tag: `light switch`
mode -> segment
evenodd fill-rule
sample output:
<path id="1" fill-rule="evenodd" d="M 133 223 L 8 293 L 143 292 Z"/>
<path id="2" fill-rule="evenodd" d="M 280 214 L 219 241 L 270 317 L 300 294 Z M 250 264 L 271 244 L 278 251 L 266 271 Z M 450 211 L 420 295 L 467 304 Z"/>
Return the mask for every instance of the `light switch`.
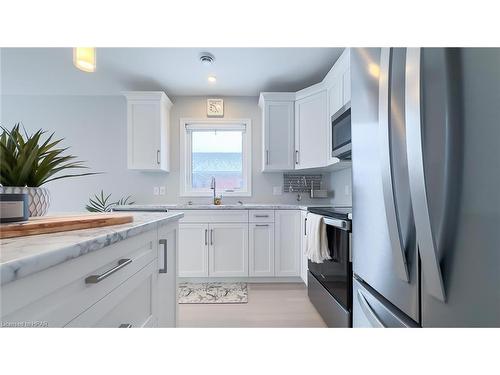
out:
<path id="1" fill-rule="evenodd" d="M 153 194 L 155 195 L 159 195 L 159 187 L 154 187 L 153 190 Z"/>
<path id="2" fill-rule="evenodd" d="M 159 191 L 159 195 L 165 195 L 166 191 L 166 187 L 164 186 L 160 186 Z"/>
<path id="3" fill-rule="evenodd" d="M 345 185 L 344 192 L 345 195 L 349 195 L 350 193 L 350 189 L 349 185 Z"/>

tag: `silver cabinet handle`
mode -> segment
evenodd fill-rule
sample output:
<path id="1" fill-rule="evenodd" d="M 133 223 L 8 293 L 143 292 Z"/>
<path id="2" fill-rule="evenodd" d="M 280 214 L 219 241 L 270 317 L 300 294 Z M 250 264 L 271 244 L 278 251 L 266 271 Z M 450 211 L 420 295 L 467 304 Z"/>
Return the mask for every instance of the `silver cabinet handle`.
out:
<path id="1" fill-rule="evenodd" d="M 299 164 L 299 152 L 297 149 L 295 152 L 295 164 Z"/>
<path id="2" fill-rule="evenodd" d="M 384 204 L 388 227 L 388 231 L 391 244 L 392 254 L 397 275 L 401 279 L 407 283 L 409 280 L 408 267 L 401 232 L 400 225 L 397 217 L 395 197 L 393 187 L 390 132 L 389 123 L 389 114 L 390 92 L 389 81 L 391 57 L 391 48 L 381 48 L 379 88 L 379 133 L 382 181 Z"/>
<path id="3" fill-rule="evenodd" d="M 119 328 L 132 328 L 132 324 L 128 323 L 122 323 L 124 324 L 120 324 Z"/>
<path id="4" fill-rule="evenodd" d="M 307 236 L 307 217 L 305 217 L 304 222 L 304 236 Z"/>
<path id="5" fill-rule="evenodd" d="M 378 328 L 385 328 L 384 324 L 382 322 L 375 313 L 369 305 L 361 290 L 359 288 L 357 291 L 358 302 L 359 301 L 361 308 L 367 319 L 369 320 L 373 327 Z"/>
<path id="6" fill-rule="evenodd" d="M 100 275 L 93 275 L 89 276 L 85 279 L 85 283 L 88 284 L 95 284 L 100 282 L 119 270 L 132 263 L 132 259 L 121 259 L 118 261 L 118 265 Z"/>
<path id="7" fill-rule="evenodd" d="M 213 229 L 211 229 L 210 232 L 210 245 L 213 245 L 213 237 L 214 239 L 213 233 Z"/>
<path id="8" fill-rule="evenodd" d="M 423 143 L 421 117 L 421 48 L 408 48 L 406 61 L 405 90 L 406 135 L 407 145 L 407 152 L 409 175 L 410 193 L 419 249 L 427 292 L 444 303 L 446 299 L 441 269 L 438 258 L 437 248 L 434 237 L 430 217 L 423 157 Z"/>
<path id="9" fill-rule="evenodd" d="M 160 162 L 160 150 L 157 150 L 157 163 L 159 166 Z"/>
<path id="10" fill-rule="evenodd" d="M 269 165 L 269 150 L 266 150 L 266 165 Z"/>
<path id="11" fill-rule="evenodd" d="M 253 216 L 256 218 L 267 218 L 270 216 L 268 215 L 259 215 L 257 214 Z"/>
<path id="12" fill-rule="evenodd" d="M 205 229 L 205 245 L 208 245 L 208 229 Z"/>
<path id="13" fill-rule="evenodd" d="M 163 268 L 159 270 L 159 273 L 167 273 L 168 266 L 168 262 L 167 258 L 168 254 L 168 243 L 166 239 L 161 239 L 160 241 L 159 239 L 159 244 L 164 246 L 163 247 L 164 259 Z"/>
<path id="14" fill-rule="evenodd" d="M 256 227 L 267 227 L 270 225 L 268 224 L 255 224 Z"/>

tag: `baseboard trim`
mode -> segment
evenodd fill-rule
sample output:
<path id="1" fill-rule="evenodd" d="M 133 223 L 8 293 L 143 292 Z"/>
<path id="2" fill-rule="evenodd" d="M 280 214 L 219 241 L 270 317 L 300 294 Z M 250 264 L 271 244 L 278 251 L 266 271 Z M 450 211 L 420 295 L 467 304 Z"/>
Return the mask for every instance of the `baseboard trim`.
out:
<path id="1" fill-rule="evenodd" d="M 181 277 L 177 277 L 178 282 L 191 282 L 195 283 L 208 282 L 237 282 L 260 283 L 304 283 L 300 277 L 217 277 L 199 278 Z"/>

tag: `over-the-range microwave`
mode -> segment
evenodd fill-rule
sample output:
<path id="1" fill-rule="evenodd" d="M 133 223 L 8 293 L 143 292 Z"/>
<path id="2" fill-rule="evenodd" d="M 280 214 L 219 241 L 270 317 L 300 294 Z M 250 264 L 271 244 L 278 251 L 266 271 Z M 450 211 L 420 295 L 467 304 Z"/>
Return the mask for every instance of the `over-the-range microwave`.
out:
<path id="1" fill-rule="evenodd" d="M 351 160 L 351 104 L 349 101 L 335 113 L 331 117 L 331 135 L 332 149 L 331 153 L 332 157 L 336 157 L 342 160 Z"/>

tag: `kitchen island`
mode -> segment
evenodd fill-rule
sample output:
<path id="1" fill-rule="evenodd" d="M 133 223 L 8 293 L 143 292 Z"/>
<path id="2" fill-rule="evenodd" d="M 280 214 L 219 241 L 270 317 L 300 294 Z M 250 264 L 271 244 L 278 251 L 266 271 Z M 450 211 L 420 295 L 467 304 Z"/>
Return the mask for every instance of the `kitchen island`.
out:
<path id="1" fill-rule="evenodd" d="M 60 327 L 67 326 L 88 327 L 175 326 L 176 310 L 177 236 L 179 219 L 183 217 L 183 213 L 133 213 L 133 223 L 98 228 L 6 239 L 0 240 L 1 312 L 2 326 L 39 326 Z"/>

